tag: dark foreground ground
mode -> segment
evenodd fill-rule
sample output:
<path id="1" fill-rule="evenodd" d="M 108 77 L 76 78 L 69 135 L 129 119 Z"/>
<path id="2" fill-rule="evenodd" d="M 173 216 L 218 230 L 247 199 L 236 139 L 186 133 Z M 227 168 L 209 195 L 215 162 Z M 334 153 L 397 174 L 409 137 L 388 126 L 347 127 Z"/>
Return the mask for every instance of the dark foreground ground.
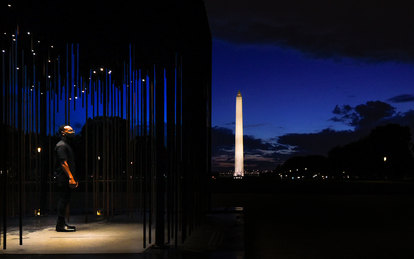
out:
<path id="1" fill-rule="evenodd" d="M 286 258 L 292 259 L 301 258 L 414 258 L 414 184 L 399 182 L 351 182 L 345 183 L 325 182 L 279 183 L 263 180 L 243 181 L 216 181 L 211 184 L 212 193 L 211 200 L 212 210 L 207 218 L 207 224 L 201 227 L 178 249 L 149 249 L 143 254 L 100 254 L 56 255 L 1 255 L 6 258 L 134 258 L 157 259 L 171 258 L 182 259 L 234 259 L 251 258 L 255 259 Z M 229 208 L 243 207 L 243 211 Z"/>
<path id="2" fill-rule="evenodd" d="M 368 182 L 342 184 L 335 183 L 327 184 L 275 184 L 264 183 L 260 184 L 232 183 L 219 183 L 214 186 L 215 192 L 212 196 L 212 207 L 231 206 L 242 206 L 245 210 L 245 252 L 246 258 L 360 258 L 414 258 L 414 184 L 400 183 Z"/>

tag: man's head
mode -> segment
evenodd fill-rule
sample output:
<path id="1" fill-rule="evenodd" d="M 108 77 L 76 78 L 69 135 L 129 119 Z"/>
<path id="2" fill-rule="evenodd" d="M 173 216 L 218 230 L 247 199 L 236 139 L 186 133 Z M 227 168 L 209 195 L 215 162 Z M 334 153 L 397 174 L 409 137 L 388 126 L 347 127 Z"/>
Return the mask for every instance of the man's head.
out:
<path id="1" fill-rule="evenodd" d="M 75 133 L 75 132 L 71 126 L 67 125 L 63 125 L 59 127 L 59 132 L 63 140 L 64 139 L 69 140 L 74 137 Z"/>

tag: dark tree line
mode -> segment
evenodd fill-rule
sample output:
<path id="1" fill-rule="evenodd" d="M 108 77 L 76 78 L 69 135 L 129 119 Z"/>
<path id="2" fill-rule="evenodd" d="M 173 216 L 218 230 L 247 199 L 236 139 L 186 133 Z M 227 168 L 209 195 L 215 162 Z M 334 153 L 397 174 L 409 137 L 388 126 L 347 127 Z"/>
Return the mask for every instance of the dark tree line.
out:
<path id="1" fill-rule="evenodd" d="M 346 145 L 336 147 L 329 151 L 328 156 L 322 156 L 318 155 L 293 157 L 289 159 L 281 166 L 276 169 L 276 172 L 282 175 L 288 175 L 288 179 L 299 176 L 304 176 L 305 179 L 320 178 L 320 176 L 327 176 L 334 179 L 382 179 L 395 180 L 410 179 L 414 177 L 414 149 L 411 140 L 410 128 L 396 124 L 390 124 L 377 127 L 371 131 L 369 135 Z"/>

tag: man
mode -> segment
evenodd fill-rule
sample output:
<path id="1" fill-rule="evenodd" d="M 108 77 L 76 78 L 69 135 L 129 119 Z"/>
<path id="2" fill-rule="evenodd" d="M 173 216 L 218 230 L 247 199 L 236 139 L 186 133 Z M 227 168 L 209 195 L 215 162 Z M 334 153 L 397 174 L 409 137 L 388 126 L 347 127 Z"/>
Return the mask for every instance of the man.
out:
<path id="1" fill-rule="evenodd" d="M 67 207 L 69 206 L 71 194 L 71 189 L 78 188 L 78 182 L 75 181 L 74 175 L 76 171 L 74 155 L 72 149 L 70 145 L 73 145 L 73 141 L 75 134 L 75 132 L 71 126 L 67 125 L 63 125 L 59 127 L 59 132 L 62 139 L 56 144 L 55 151 L 55 177 L 57 200 L 57 209 L 58 217 L 56 227 L 56 232 L 72 232 L 76 231 L 76 227 L 67 225 L 65 221 L 65 216 Z"/>

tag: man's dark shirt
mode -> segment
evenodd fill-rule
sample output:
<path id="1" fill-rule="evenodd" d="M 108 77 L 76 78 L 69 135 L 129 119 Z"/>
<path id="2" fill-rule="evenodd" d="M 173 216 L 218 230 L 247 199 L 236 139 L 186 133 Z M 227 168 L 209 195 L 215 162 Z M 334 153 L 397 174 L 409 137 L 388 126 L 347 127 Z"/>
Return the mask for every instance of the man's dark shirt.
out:
<path id="1" fill-rule="evenodd" d="M 73 151 L 69 144 L 63 140 L 61 140 L 56 144 L 55 149 L 55 164 L 56 180 L 59 182 L 64 182 L 68 183 L 69 179 L 69 178 L 64 170 L 62 166 L 63 162 L 66 161 L 73 176 L 76 180 L 75 173 L 76 175 L 76 169 Z"/>

